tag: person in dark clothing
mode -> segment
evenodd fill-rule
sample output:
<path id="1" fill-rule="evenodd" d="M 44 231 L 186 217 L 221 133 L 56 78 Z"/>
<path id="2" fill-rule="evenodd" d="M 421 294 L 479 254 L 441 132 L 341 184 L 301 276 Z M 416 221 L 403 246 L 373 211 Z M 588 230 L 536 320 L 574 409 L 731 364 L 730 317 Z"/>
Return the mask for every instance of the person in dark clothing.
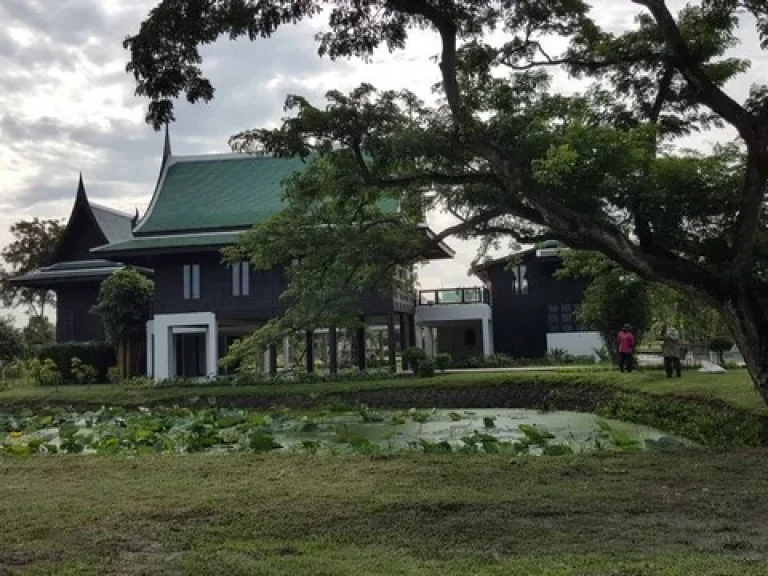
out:
<path id="1" fill-rule="evenodd" d="M 630 325 L 626 324 L 619 332 L 618 337 L 619 366 L 622 373 L 625 372 L 631 373 L 633 368 L 634 358 L 635 339 Z"/>

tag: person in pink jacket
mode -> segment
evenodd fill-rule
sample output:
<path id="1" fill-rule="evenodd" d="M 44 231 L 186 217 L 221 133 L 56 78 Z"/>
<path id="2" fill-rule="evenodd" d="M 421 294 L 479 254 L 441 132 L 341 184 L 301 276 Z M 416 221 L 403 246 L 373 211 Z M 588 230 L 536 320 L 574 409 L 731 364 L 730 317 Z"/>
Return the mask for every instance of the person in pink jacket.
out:
<path id="1" fill-rule="evenodd" d="M 625 324 L 618 334 L 618 342 L 619 366 L 622 373 L 625 371 L 631 374 L 634 360 L 635 339 L 630 324 Z"/>

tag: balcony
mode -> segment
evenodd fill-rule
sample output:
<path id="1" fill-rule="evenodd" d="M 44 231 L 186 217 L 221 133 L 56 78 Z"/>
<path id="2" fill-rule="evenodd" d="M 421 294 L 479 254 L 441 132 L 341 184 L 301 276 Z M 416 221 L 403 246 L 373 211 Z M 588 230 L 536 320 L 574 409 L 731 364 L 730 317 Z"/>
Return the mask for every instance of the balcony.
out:
<path id="1" fill-rule="evenodd" d="M 489 289 L 482 287 L 471 287 L 469 288 L 454 288 L 430 290 L 422 290 L 418 292 L 417 306 L 434 306 L 472 304 L 485 304 L 490 306 L 491 302 Z"/>

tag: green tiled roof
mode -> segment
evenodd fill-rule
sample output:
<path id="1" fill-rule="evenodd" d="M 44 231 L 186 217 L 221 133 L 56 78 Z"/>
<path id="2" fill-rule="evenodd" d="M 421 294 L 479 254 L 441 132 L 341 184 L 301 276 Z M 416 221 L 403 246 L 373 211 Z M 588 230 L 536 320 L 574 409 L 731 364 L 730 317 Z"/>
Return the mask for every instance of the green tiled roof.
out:
<path id="1" fill-rule="evenodd" d="M 92 253 L 103 255 L 104 254 L 118 256 L 125 253 L 141 251 L 160 251 L 189 248 L 219 247 L 236 243 L 240 232 L 219 232 L 211 233 L 168 235 L 148 236 L 136 237 L 127 241 L 108 245 L 92 249 Z"/>
<path id="2" fill-rule="evenodd" d="M 186 157 L 171 158 L 164 176 L 145 216 L 135 230 L 136 234 L 143 235 L 181 231 L 249 227 L 270 217 L 283 209 L 283 198 L 282 185 L 287 178 L 307 167 L 300 159 L 228 155 L 230 156 Z"/>

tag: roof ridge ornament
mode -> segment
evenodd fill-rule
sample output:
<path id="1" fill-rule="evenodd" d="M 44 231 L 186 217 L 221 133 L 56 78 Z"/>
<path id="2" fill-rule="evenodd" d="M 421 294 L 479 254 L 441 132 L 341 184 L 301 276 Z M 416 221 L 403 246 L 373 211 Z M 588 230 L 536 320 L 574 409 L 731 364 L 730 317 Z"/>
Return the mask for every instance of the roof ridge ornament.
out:
<path id="1" fill-rule="evenodd" d="M 164 164 L 172 155 L 171 143 L 170 139 L 169 124 L 170 123 L 166 122 L 165 127 L 165 132 L 163 154 L 162 159 Z"/>
<path id="2" fill-rule="evenodd" d="M 79 178 L 77 191 L 76 196 L 81 196 L 86 197 L 86 195 L 83 178 L 82 171 L 79 174 Z"/>

